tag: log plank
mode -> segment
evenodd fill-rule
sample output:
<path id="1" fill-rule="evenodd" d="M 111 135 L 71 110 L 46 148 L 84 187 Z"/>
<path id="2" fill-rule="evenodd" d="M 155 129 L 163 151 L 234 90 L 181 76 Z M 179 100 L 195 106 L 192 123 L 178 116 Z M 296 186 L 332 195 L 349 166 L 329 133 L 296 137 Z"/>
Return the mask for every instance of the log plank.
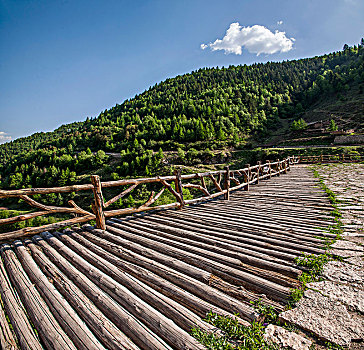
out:
<path id="1" fill-rule="evenodd" d="M 78 350 L 71 340 L 63 330 L 52 314 L 48 307 L 24 271 L 14 252 L 9 245 L 3 245 L 1 249 L 1 255 L 4 261 L 4 264 L 11 280 L 15 287 L 17 292 L 20 297 L 28 315 L 37 330 L 40 337 L 47 349 L 64 350 Z"/>
<path id="2" fill-rule="evenodd" d="M 155 350 L 172 349 L 166 343 L 142 323 L 137 320 L 134 316 L 122 307 L 112 298 L 101 289 L 87 277 L 71 264 L 55 249 L 43 238 L 39 236 L 33 236 L 34 243 L 41 246 L 43 251 L 47 256 L 71 281 L 77 285 L 82 291 L 104 314 L 107 317 L 139 347 L 144 350 L 151 349 Z M 50 233 L 45 232 L 44 236 L 46 236 Z"/>
<path id="3" fill-rule="evenodd" d="M 55 248 L 80 271 L 87 274 L 95 284 L 103 290 L 133 315 L 137 318 L 156 334 L 169 344 L 179 349 L 189 348 L 198 349 L 204 349 L 204 347 L 185 331 L 180 328 L 171 320 L 167 318 L 161 313 L 132 293 L 126 288 L 98 269 L 79 256 L 49 233 L 46 233 L 41 236 Z"/>
<path id="4" fill-rule="evenodd" d="M 138 350 L 139 348 L 107 318 L 83 292 L 54 265 L 41 250 L 41 248 L 28 239 L 24 243 L 30 251 L 34 259 L 45 275 L 50 279 L 57 289 L 76 311 L 102 343 L 106 347 L 111 350 Z"/>
<path id="5" fill-rule="evenodd" d="M 17 294 L 8 278 L 3 261 L 0 257 L 0 293 L 4 308 L 16 335 L 16 336 L 20 349 L 25 350 L 42 350 L 43 348 L 38 338 L 35 333 L 24 308 L 17 296 Z M 6 328 L 6 326 L 3 326 L 3 333 L 5 333 L 4 338 L 2 338 L 0 343 L 4 349 L 8 349 L 4 345 L 4 341 L 6 345 L 13 346 L 13 349 L 18 349 L 15 340 Z M 5 321 L 7 325 L 6 318 Z"/>
<path id="6" fill-rule="evenodd" d="M 62 296 L 54 286 L 49 281 L 39 268 L 21 241 L 15 241 L 13 245 L 15 252 L 25 271 L 29 278 L 36 287 L 41 296 L 48 306 L 55 318 L 69 337 L 79 350 L 86 350 L 90 349 L 99 350 L 105 349 L 95 337 L 93 334 L 79 317 L 72 307 Z"/>

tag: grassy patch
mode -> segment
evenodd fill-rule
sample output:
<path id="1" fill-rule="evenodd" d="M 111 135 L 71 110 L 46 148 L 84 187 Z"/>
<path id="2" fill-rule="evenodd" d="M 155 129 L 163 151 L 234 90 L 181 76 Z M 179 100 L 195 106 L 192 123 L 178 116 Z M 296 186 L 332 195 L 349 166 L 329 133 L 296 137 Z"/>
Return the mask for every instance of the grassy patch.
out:
<path id="1" fill-rule="evenodd" d="M 303 253 L 301 257 L 297 257 L 295 260 L 296 264 L 300 266 L 307 267 L 308 271 L 302 273 L 302 275 L 298 278 L 301 283 L 300 287 L 296 289 L 292 289 L 289 302 L 287 306 L 288 309 L 293 308 L 296 304 L 302 297 L 307 288 L 306 284 L 319 280 L 319 276 L 323 269 L 323 266 L 329 261 L 333 259 L 331 255 L 325 253 L 320 255 L 311 254 L 307 254 Z"/>
<path id="2" fill-rule="evenodd" d="M 206 317 L 205 321 L 217 327 L 223 331 L 224 335 L 220 336 L 194 328 L 192 331 L 192 335 L 209 349 L 224 350 L 278 350 L 279 347 L 266 342 L 263 337 L 265 327 L 261 323 L 254 322 L 249 326 L 245 326 L 239 323 L 236 319 L 218 315 L 211 312 Z"/>
<path id="3" fill-rule="evenodd" d="M 273 306 L 264 304 L 260 298 L 259 300 L 255 301 L 250 301 L 254 308 L 260 315 L 264 317 L 264 322 L 267 323 L 276 323 L 278 318 L 278 314 L 274 307 Z"/>

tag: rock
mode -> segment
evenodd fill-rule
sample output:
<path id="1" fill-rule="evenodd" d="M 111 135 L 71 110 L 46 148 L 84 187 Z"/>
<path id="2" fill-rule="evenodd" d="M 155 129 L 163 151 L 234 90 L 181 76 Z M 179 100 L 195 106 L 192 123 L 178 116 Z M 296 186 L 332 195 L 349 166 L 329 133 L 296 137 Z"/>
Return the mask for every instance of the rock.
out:
<path id="1" fill-rule="evenodd" d="M 351 283 L 358 284 L 362 285 L 364 278 L 364 273 L 362 265 L 358 265 L 359 261 L 354 260 L 350 260 L 354 258 L 350 258 L 347 262 L 331 261 L 324 265 L 322 273 L 323 277 L 329 280 L 334 281 L 341 283 Z M 357 257 L 357 259 L 362 259 L 361 257 Z M 355 261 L 358 263 L 354 264 Z"/>
<path id="2" fill-rule="evenodd" d="M 351 239 L 352 238 L 359 238 L 364 237 L 363 230 L 362 231 L 362 227 L 361 225 L 360 229 L 361 230 L 357 229 L 354 231 L 348 231 L 342 233 L 344 234 L 341 234 L 347 238 Z"/>
<path id="3" fill-rule="evenodd" d="M 360 256 L 364 255 L 364 250 L 363 246 L 361 246 L 347 240 L 339 240 L 335 242 L 335 243 L 331 245 L 329 253 L 343 257 L 347 257 Z"/>
<path id="4" fill-rule="evenodd" d="M 338 301 L 333 300 L 317 292 L 311 290 L 307 290 L 295 309 L 289 310 L 284 312 L 279 315 L 280 319 L 284 322 L 295 324 L 303 329 L 313 333 L 320 338 L 337 344 L 343 346 L 349 346 L 352 340 L 360 341 L 363 337 L 363 324 L 362 320 L 356 316 L 352 317 L 347 310 L 345 306 Z"/>
<path id="5" fill-rule="evenodd" d="M 359 251 L 363 253 L 364 256 L 364 247 L 361 246 L 349 241 L 345 240 L 338 240 L 333 244 L 332 243 L 331 248 L 338 249 L 348 250 L 353 251 Z"/>
<path id="6" fill-rule="evenodd" d="M 354 256 L 356 257 L 352 257 L 346 260 L 346 262 L 350 263 L 350 264 L 354 265 L 363 270 L 364 268 L 364 258 L 359 256 Z"/>
<path id="7" fill-rule="evenodd" d="M 309 350 L 312 343 L 312 341 L 304 337 L 293 332 L 288 331 L 284 328 L 271 324 L 266 327 L 264 338 L 267 342 L 271 342 L 276 344 L 282 347 L 291 349 L 296 350 Z"/>
<path id="8" fill-rule="evenodd" d="M 307 284 L 307 287 L 316 291 L 317 291 L 335 301 L 339 301 L 347 306 L 350 310 L 357 311 L 364 313 L 364 290 L 354 286 L 350 285 L 341 284 L 330 281 L 321 281 L 319 282 L 314 282 Z"/>
<path id="9" fill-rule="evenodd" d="M 340 210 L 354 210 L 363 211 L 364 209 L 364 207 L 359 205 L 352 205 L 350 206 L 341 206 L 337 208 Z"/>

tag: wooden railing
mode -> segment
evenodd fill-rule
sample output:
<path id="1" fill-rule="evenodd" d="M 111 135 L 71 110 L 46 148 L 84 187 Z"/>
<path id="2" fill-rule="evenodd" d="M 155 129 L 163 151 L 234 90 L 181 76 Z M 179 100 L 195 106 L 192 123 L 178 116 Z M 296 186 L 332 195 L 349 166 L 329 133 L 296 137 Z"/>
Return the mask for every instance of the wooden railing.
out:
<path id="1" fill-rule="evenodd" d="M 161 177 L 130 179 L 101 182 L 99 176 L 91 175 L 91 184 L 76 185 L 50 188 L 32 188 L 13 190 L 0 190 L 0 200 L 13 197 L 21 199 L 31 206 L 41 210 L 7 218 L 0 219 L 0 225 L 11 224 L 44 215 L 62 213 L 73 214 L 77 217 L 38 227 L 27 227 L 11 232 L 0 233 L 0 241 L 19 238 L 27 235 L 39 233 L 48 230 L 54 230 L 63 227 L 95 220 L 97 228 L 106 229 L 105 218 L 126 214 L 131 214 L 151 210 L 173 208 L 182 208 L 187 205 L 214 198 L 223 195 L 225 199 L 229 199 L 230 192 L 242 188 L 248 191 L 251 184 L 258 184 L 261 180 L 287 172 L 295 161 L 294 157 L 290 157 L 272 162 L 268 161 L 264 164 L 259 163 L 254 166 L 246 165 L 243 169 L 231 170 L 227 166 L 224 170 L 182 175 L 180 170 L 176 170 L 175 175 Z M 62 207 L 45 205 L 35 200 L 29 196 L 56 193 L 67 193 L 93 190 L 94 199 L 91 212 L 80 207 L 72 200 L 67 201 L 70 207 Z M 156 187 L 161 187 L 158 192 L 152 191 L 148 199 L 141 205 L 137 207 L 107 210 L 109 206 L 127 195 L 142 184 L 152 184 Z M 121 186 L 128 186 L 128 188 L 122 191 L 117 195 L 106 201 L 103 195 L 103 190 Z M 152 206 L 158 200 L 165 190 L 169 191 L 176 200 L 172 203 Z M 202 196 L 191 199 L 184 199 L 183 188 L 195 189 L 202 192 Z M 206 184 L 208 180 L 210 188 Z M 195 181 L 199 183 L 190 183 Z"/>
<path id="2" fill-rule="evenodd" d="M 363 155 L 351 154 L 329 155 L 325 155 L 321 154 L 322 155 L 312 156 L 295 156 L 294 159 L 299 163 L 330 163 L 351 162 L 360 162 L 364 161 L 364 157 Z"/>

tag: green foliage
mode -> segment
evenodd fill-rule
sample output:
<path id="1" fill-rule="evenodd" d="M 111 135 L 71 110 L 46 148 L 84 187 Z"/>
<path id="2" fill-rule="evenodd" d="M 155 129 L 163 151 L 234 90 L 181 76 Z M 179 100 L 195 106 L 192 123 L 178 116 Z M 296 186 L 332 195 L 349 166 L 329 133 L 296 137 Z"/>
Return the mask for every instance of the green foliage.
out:
<path id="1" fill-rule="evenodd" d="M 330 121 L 329 130 L 332 131 L 336 131 L 338 130 L 338 126 L 336 124 L 335 120 L 331 119 Z"/>
<path id="2" fill-rule="evenodd" d="M 7 232 L 21 229 L 27 227 L 33 227 L 45 225 L 54 223 L 65 219 L 65 216 L 59 215 L 57 216 L 41 216 L 29 219 L 30 220 L 17 222 L 13 224 L 6 224 L 0 226 L 0 232 Z M 0 210 L 0 219 L 12 217 L 25 214 L 28 213 L 23 211 L 9 210 Z M 55 194 L 54 202 L 57 203 L 57 197 Z"/>
<path id="3" fill-rule="evenodd" d="M 177 150 L 178 158 L 183 162 L 185 159 L 186 155 L 183 149 L 179 148 Z"/>
<path id="4" fill-rule="evenodd" d="M 344 350 L 345 348 L 337 344 L 336 344 L 329 342 L 325 342 L 325 345 L 327 349 L 338 350 Z"/>
<path id="5" fill-rule="evenodd" d="M 271 350 L 278 350 L 278 347 L 272 345 L 266 342 L 263 337 L 264 331 L 264 327 L 262 324 L 254 322 L 249 326 L 245 326 L 239 323 L 236 319 L 224 316 L 218 315 L 215 313 L 210 312 L 206 318 L 207 322 L 219 328 L 223 331 L 224 335 L 220 337 L 210 333 L 195 328 L 191 330 L 192 335 L 209 349 L 214 349 L 218 350 L 222 349 L 227 350 Z"/>
<path id="6" fill-rule="evenodd" d="M 303 120 L 305 119 L 300 118 L 300 119 L 296 121 L 296 120 L 292 122 L 291 129 L 292 131 L 296 131 L 303 130 L 307 128 L 307 123 Z"/>
<path id="7" fill-rule="evenodd" d="M 325 192 L 327 194 L 328 198 L 334 209 L 331 211 L 331 215 L 335 217 L 337 219 L 341 218 L 342 216 L 337 207 L 338 202 L 336 194 L 330 189 L 327 187 L 319 173 L 317 169 L 317 168 L 313 170 L 315 179 L 316 178 L 318 178 L 320 186 Z M 340 235 L 341 231 L 340 225 L 341 226 L 340 220 L 336 222 L 338 223 L 335 228 L 334 226 L 331 230 L 335 230 L 338 235 Z"/>
<path id="8" fill-rule="evenodd" d="M 307 267 L 308 271 L 303 272 L 299 278 L 301 284 L 300 288 L 294 289 L 291 290 L 290 300 L 289 301 L 288 308 L 292 308 L 299 301 L 303 295 L 306 288 L 306 284 L 318 280 L 324 266 L 328 261 L 332 259 L 331 255 L 325 254 L 318 255 L 312 254 L 307 254 L 303 253 L 302 256 L 296 258 L 295 261 L 297 265 Z"/>
<path id="9" fill-rule="evenodd" d="M 191 332 L 192 336 L 194 337 L 208 349 L 217 350 L 231 350 L 236 349 L 228 340 L 226 337 L 221 337 L 212 333 L 207 332 L 198 328 L 193 328 Z"/>
<path id="10" fill-rule="evenodd" d="M 316 276 L 321 273 L 324 265 L 329 261 L 330 257 L 329 255 L 325 254 L 318 255 L 312 254 L 307 254 L 303 253 L 301 257 L 296 257 L 295 261 L 297 265 L 306 267 L 310 270 L 310 274 L 312 277 Z"/>
<path id="11" fill-rule="evenodd" d="M 250 302 L 253 306 L 264 318 L 265 323 L 276 323 L 278 317 L 278 313 L 277 312 L 273 306 L 264 304 L 260 298 L 259 300 L 255 301 L 250 301 Z"/>

